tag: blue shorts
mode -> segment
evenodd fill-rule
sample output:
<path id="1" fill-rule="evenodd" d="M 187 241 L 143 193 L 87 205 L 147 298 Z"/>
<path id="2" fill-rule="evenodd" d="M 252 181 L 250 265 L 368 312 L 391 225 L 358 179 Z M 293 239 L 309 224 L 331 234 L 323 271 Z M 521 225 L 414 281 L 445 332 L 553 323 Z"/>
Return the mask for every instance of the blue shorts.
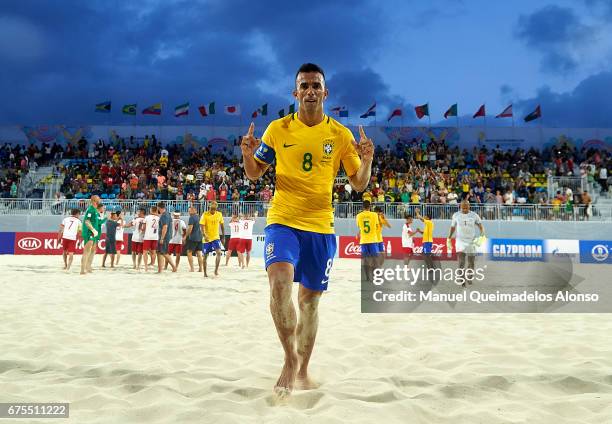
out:
<path id="1" fill-rule="evenodd" d="M 359 245 L 361 246 L 361 256 L 364 257 L 371 257 L 378 256 L 379 250 L 379 243 L 367 243 Z"/>
<path id="2" fill-rule="evenodd" d="M 220 250 L 223 248 L 219 239 L 213 241 L 204 243 L 203 244 L 202 250 L 204 254 L 207 254 L 212 252 L 216 250 Z"/>
<path id="3" fill-rule="evenodd" d="M 432 242 L 424 242 L 422 243 L 423 247 L 423 254 L 428 255 L 430 255 L 432 252 Z"/>
<path id="4" fill-rule="evenodd" d="M 266 269 L 272 264 L 278 262 L 291 263 L 294 267 L 294 282 L 298 282 L 308 289 L 316 291 L 326 291 L 336 249 L 336 236 L 332 234 L 324 234 L 300 230 L 279 224 L 272 224 L 265 227 L 265 243 L 264 252 Z"/>
<path id="5" fill-rule="evenodd" d="M 384 242 L 379 242 L 378 245 L 379 253 L 385 253 L 385 251 Z"/>

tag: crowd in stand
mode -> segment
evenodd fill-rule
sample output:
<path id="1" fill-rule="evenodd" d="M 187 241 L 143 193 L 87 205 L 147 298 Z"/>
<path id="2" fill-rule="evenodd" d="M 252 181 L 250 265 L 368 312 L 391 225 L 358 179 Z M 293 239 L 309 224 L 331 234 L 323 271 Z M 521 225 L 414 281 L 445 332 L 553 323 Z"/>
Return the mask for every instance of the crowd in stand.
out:
<path id="1" fill-rule="evenodd" d="M 612 164 L 609 152 L 595 149 L 575 149 L 566 144 L 553 149 L 535 150 L 475 147 L 471 150 L 448 146 L 444 140 L 416 141 L 408 143 L 398 142 L 393 146 L 377 147 L 373 167 L 371 184 L 364 193 L 356 193 L 341 177 L 336 181 L 333 202 L 338 203 L 368 199 L 374 202 L 401 202 L 406 204 L 437 203 L 456 203 L 465 198 L 475 203 L 511 205 L 515 204 L 590 204 L 590 194 L 563 189 L 549 200 L 547 190 L 547 176 L 584 175 L 600 184 L 603 191 L 608 189 L 608 171 Z M 0 152 L 0 162 L 3 172 L 0 176 L 0 192 L 3 197 L 16 197 L 18 177 L 40 165 L 55 165 L 57 175 L 63 175 L 60 198 L 87 198 L 93 194 L 113 199 L 256 201 L 269 202 L 273 195 L 274 170 L 267 173 L 255 184 L 245 177 L 240 159 L 234 153 L 235 149 L 213 153 L 209 146 L 171 144 L 163 147 L 153 134 L 142 139 L 113 137 L 109 140 L 88 141 L 83 138 L 75 145 L 62 146 L 46 143 L 39 147 L 4 144 Z"/>

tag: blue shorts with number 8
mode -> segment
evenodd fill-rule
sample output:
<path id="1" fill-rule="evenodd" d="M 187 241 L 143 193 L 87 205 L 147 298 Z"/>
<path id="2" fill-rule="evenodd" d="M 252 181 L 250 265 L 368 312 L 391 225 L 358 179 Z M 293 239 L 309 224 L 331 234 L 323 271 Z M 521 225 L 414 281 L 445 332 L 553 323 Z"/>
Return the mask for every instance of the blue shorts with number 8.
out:
<path id="1" fill-rule="evenodd" d="M 299 282 L 306 288 L 316 291 L 326 291 L 336 249 L 336 238 L 334 234 L 324 234 L 300 230 L 279 224 L 270 224 L 265 229 L 265 242 L 264 253 L 266 270 L 272 264 L 278 262 L 286 262 L 294 265 L 294 282 Z"/>

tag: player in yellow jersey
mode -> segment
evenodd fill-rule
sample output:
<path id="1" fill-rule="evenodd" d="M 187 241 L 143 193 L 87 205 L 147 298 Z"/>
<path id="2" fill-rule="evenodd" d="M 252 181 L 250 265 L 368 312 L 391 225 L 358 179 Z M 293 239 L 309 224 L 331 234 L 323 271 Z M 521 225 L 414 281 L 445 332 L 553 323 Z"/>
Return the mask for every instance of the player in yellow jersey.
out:
<path id="1" fill-rule="evenodd" d="M 370 210 L 371 204 L 369 200 L 363 200 L 363 211 L 357 214 L 356 218 L 356 222 L 359 229 L 359 241 L 361 249 L 362 265 L 367 281 L 371 281 L 374 268 L 377 266 L 379 253 L 378 232 L 378 228 L 381 226 L 379 217 L 377 213 Z"/>
<path id="2" fill-rule="evenodd" d="M 242 139 L 241 145 L 245 172 L 248 178 L 255 181 L 261 177 L 271 164 L 275 162 L 276 181 L 274 197 L 267 215 L 267 225 L 265 229 L 265 264 L 270 284 L 270 309 L 285 355 L 284 366 L 274 388 L 277 395 L 283 396 L 291 392 L 297 379 L 299 388 L 307 389 L 316 387 L 308 375 L 308 366 L 318 327 L 318 304 L 321 294 L 327 287 L 336 247 L 332 201 L 333 183 L 341 164 L 346 172 L 351 186 L 358 191 L 364 190 L 370 180 L 373 144 L 360 127 L 360 144 L 356 143 L 350 130 L 325 114 L 323 107 L 328 94 L 323 70 L 317 65 L 308 63 L 301 66 L 296 74 L 293 95 L 299 102 L 299 111 L 271 122 L 260 140 L 254 138 L 254 124 Z M 300 314 L 298 323 L 291 296 L 293 282 L 300 282 L 298 297 Z"/>
<path id="3" fill-rule="evenodd" d="M 421 215 L 419 210 L 417 208 L 416 213 L 416 218 L 422 221 L 424 225 L 422 240 L 423 254 L 425 262 L 428 268 L 432 269 L 433 267 L 432 249 L 433 243 L 433 233 L 434 225 L 432 219 L 427 214 L 424 216 Z"/>
<path id="4" fill-rule="evenodd" d="M 220 239 L 220 231 L 223 238 L 225 237 L 222 214 L 217 209 L 218 204 L 215 200 L 210 203 L 210 209 L 203 214 L 200 220 L 200 225 L 204 240 L 203 249 L 203 271 L 204 277 L 207 277 L 207 262 L 206 262 L 208 254 L 214 251 L 216 254 L 214 275 L 217 276 L 219 275 L 218 271 L 220 263 L 222 245 Z"/>
<path id="5" fill-rule="evenodd" d="M 383 227 L 391 228 L 391 226 L 387 220 L 381 207 L 379 206 L 374 208 L 374 212 L 378 214 L 379 220 L 379 225 L 377 229 L 377 238 L 379 254 L 378 253 L 379 262 L 379 267 L 383 265 L 386 255 L 386 251 L 384 243 L 382 234 L 383 230 Z"/>

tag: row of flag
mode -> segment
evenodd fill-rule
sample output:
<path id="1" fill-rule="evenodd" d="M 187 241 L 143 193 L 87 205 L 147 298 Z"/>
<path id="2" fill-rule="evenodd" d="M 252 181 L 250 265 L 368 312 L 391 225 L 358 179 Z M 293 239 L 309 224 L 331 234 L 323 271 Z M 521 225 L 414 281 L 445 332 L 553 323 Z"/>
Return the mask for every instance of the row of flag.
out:
<path id="1" fill-rule="evenodd" d="M 199 106 L 198 109 L 202 117 L 216 114 L 215 101 L 208 104 Z M 142 110 L 142 115 L 162 115 L 162 103 L 157 103 Z M 189 116 L 190 103 L 185 103 L 174 107 L 174 117 Z M 430 117 L 429 108 L 429 104 L 425 104 L 414 107 L 417 119 L 421 119 L 426 116 Z M 240 105 L 224 105 L 224 112 L 226 115 L 241 116 L 241 110 Z M 349 112 L 347 106 L 338 106 L 330 109 L 331 113 L 339 117 L 349 117 Z M 111 113 L 111 100 L 97 104 L 96 103 L 95 112 Z M 542 117 L 541 108 L 539 104 L 535 110 L 523 118 L 526 123 Z M 268 115 L 268 104 L 266 103 L 252 112 L 251 117 L 255 118 Z M 512 103 L 500 113 L 495 116 L 495 118 L 514 118 Z M 128 115 L 137 115 L 137 104 L 127 104 L 122 107 L 122 113 Z M 458 116 L 458 104 L 454 103 L 443 115 L 445 119 Z M 359 118 L 376 117 L 376 102 L 366 110 Z M 392 118 L 404 116 L 402 108 L 397 108 L 392 111 L 387 119 L 389 122 Z M 483 103 L 474 114 L 472 118 L 486 117 L 485 105 Z M 291 114 L 295 112 L 295 104 L 291 104 L 287 109 L 287 114 Z M 279 118 L 285 116 L 285 108 L 278 111 Z"/>
<path id="2" fill-rule="evenodd" d="M 215 101 L 205 105 L 198 106 L 198 110 L 201 116 L 204 117 L 216 114 Z M 162 103 L 157 103 L 140 111 L 144 115 L 162 115 Z M 174 116 L 179 117 L 188 116 L 190 111 L 190 103 L 185 103 L 174 107 Z M 234 116 L 241 116 L 241 110 L 240 105 L 224 105 L 223 110 L 224 114 Z M 112 108 L 112 101 L 106 101 L 95 105 L 95 111 L 102 113 L 110 113 Z M 123 114 L 133 116 L 137 115 L 137 104 L 125 104 L 121 110 Z M 251 117 L 255 118 L 268 115 L 268 104 L 266 103 L 252 112 Z M 287 109 L 287 114 L 295 113 L 295 104 L 290 104 Z M 278 115 L 281 117 L 285 116 L 285 108 L 278 110 Z"/>

